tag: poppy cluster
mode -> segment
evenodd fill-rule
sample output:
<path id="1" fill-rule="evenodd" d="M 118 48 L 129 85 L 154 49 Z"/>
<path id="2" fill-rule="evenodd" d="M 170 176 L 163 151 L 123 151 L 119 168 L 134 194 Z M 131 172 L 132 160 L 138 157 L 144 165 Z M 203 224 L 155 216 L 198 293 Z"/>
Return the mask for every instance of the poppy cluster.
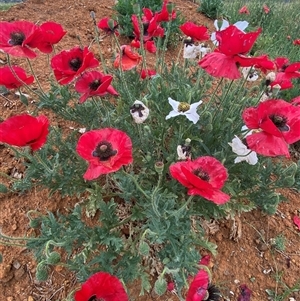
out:
<path id="1" fill-rule="evenodd" d="M 242 117 L 247 127 L 254 131 L 245 138 L 248 148 L 262 155 L 274 157 L 275 156 L 283 156 L 290 157 L 288 145 L 300 141 L 300 107 L 294 105 L 283 100 L 277 99 L 272 99 L 260 103 L 258 106 L 248 108 L 243 111 Z"/>
<path id="2" fill-rule="evenodd" d="M 251 57 L 247 55 L 261 32 L 261 28 L 254 32 L 245 33 L 233 25 L 231 25 L 224 29 L 216 32 L 216 39 L 219 45 L 212 53 L 209 53 L 199 61 L 199 66 L 205 70 L 206 72 L 215 77 L 222 77 L 234 80 L 241 77 L 239 67 L 247 67 L 254 66 L 261 69 L 263 71 L 274 69 L 274 63 L 269 59 L 267 55 L 262 55 L 258 57 Z"/>

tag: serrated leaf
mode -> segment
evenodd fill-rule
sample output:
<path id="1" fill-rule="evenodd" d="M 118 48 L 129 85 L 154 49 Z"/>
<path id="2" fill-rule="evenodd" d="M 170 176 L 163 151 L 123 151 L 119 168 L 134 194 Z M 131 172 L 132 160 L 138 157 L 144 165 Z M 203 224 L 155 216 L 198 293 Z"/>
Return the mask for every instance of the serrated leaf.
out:
<path id="1" fill-rule="evenodd" d="M 155 283 L 154 285 L 154 289 L 156 293 L 160 296 L 161 296 L 166 293 L 167 287 L 167 283 L 165 279 L 163 278 L 158 278 Z"/>
<path id="2" fill-rule="evenodd" d="M 7 193 L 8 191 L 8 190 L 6 186 L 0 183 L 0 193 Z"/>
<path id="3" fill-rule="evenodd" d="M 150 247 L 149 247 L 148 243 L 147 243 L 144 241 L 142 241 L 139 246 L 139 251 L 142 256 L 148 256 L 150 251 Z"/>

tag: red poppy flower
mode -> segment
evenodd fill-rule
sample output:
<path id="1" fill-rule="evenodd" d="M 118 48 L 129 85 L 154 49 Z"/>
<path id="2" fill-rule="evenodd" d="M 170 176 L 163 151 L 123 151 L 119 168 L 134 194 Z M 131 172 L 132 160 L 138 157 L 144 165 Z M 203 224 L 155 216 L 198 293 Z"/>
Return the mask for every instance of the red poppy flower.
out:
<path id="1" fill-rule="evenodd" d="M 0 68 L 0 85 L 4 86 L 8 89 L 14 89 L 24 85 L 25 84 L 29 85 L 33 83 L 35 77 L 27 75 L 24 69 L 18 66 L 12 66 L 12 70 L 9 66 L 5 66 L 5 67 Z"/>
<path id="2" fill-rule="evenodd" d="M 179 27 L 182 32 L 186 35 L 193 39 L 193 40 L 200 41 L 208 40 L 210 37 L 207 27 L 203 26 L 198 26 L 192 22 L 187 22 L 185 23 Z"/>
<path id="3" fill-rule="evenodd" d="M 228 176 L 226 168 L 216 159 L 208 156 L 203 156 L 205 157 L 200 157 L 193 161 L 186 161 L 178 162 L 170 166 L 170 172 L 173 178 L 179 181 L 180 183 L 188 188 L 188 195 L 199 195 L 217 204 L 223 204 L 230 200 L 230 196 L 224 193 L 220 190 L 223 186 Z"/>
<path id="4" fill-rule="evenodd" d="M 1 27 L 0 36 L 0 49 L 9 54 L 18 57 L 26 57 L 30 59 L 34 58 L 38 55 L 30 48 L 34 48 L 38 44 L 41 37 L 41 33 L 39 27 L 33 23 L 28 21 L 23 21 L 7 22 L 3 21 L 5 22 L 0 22 L 0 29 Z"/>
<path id="5" fill-rule="evenodd" d="M 264 11 L 267 15 L 270 11 L 270 8 L 266 5 L 264 3 L 263 8 Z"/>
<path id="6" fill-rule="evenodd" d="M 262 155 L 269 156 L 274 156 L 285 155 L 286 157 L 290 157 L 288 145 L 300 140 L 300 107 L 295 106 L 283 100 L 277 99 L 279 100 L 268 100 L 259 104 L 257 107 L 251 107 L 244 110 L 242 117 L 247 127 L 253 130 L 259 130 L 246 137 L 247 147 Z"/>
<path id="7" fill-rule="evenodd" d="M 205 270 L 200 270 L 196 275 L 193 280 L 188 290 L 187 294 L 186 301 L 198 301 L 207 300 L 209 283 L 210 282 L 210 278 L 208 272 Z"/>
<path id="8" fill-rule="evenodd" d="M 275 80 L 270 83 L 272 87 L 278 84 L 280 85 L 281 89 L 281 90 L 286 89 L 292 88 L 293 86 L 291 79 L 296 78 L 300 78 L 300 62 L 291 63 L 290 64 L 288 59 L 284 57 L 279 57 L 274 60 L 278 72 L 276 74 Z"/>
<path id="9" fill-rule="evenodd" d="M 142 56 L 132 51 L 130 46 L 128 45 L 122 45 L 121 48 L 122 54 L 120 60 L 120 55 L 118 54 L 114 62 L 114 67 L 117 68 L 121 67 L 124 71 L 130 70 L 137 66 L 142 59 Z"/>
<path id="10" fill-rule="evenodd" d="M 61 25 L 55 22 L 49 21 L 40 25 L 41 37 L 39 41 L 36 41 L 36 45 L 35 45 L 41 52 L 46 53 L 51 53 L 53 50 L 53 45 L 58 43 L 64 36 L 66 32 Z"/>
<path id="11" fill-rule="evenodd" d="M 101 175 L 117 171 L 124 165 L 132 164 L 132 144 L 131 140 L 127 135 L 127 134 L 119 130 L 111 128 L 104 128 L 106 129 L 94 130 L 84 133 L 79 139 L 76 150 L 80 156 L 89 162 L 89 166 L 83 177 L 87 180 L 91 180 L 95 179 Z"/>
<path id="12" fill-rule="evenodd" d="M 84 47 L 84 50 L 79 47 L 75 47 L 70 50 L 65 50 L 54 56 L 51 60 L 51 66 L 54 72 L 55 77 L 59 84 L 64 85 L 70 83 L 74 78 L 78 76 L 82 73 L 87 69 L 97 67 L 99 64 L 98 60 L 95 58 L 93 53 L 88 50 L 88 47 Z"/>
<path id="13" fill-rule="evenodd" d="M 249 10 L 248 10 L 247 6 L 243 6 L 239 11 L 240 14 L 250 14 Z"/>
<path id="14" fill-rule="evenodd" d="M 117 277 L 113 276 L 108 273 L 104 272 L 99 272 L 92 275 L 82 286 L 80 290 L 75 293 L 74 297 L 76 301 L 102 300 L 107 301 L 128 301 L 128 297 L 126 292 L 121 282 Z"/>
<path id="15" fill-rule="evenodd" d="M 156 47 L 155 42 L 153 40 L 149 40 L 144 43 L 144 45 L 145 49 L 149 52 L 152 53 L 156 53 L 157 48 Z M 140 41 L 135 39 L 131 41 L 130 45 L 135 48 L 139 49 L 140 47 Z"/>
<path id="16" fill-rule="evenodd" d="M 293 41 L 293 44 L 296 45 L 300 45 L 300 39 L 297 39 Z"/>
<path id="17" fill-rule="evenodd" d="M 161 11 L 157 12 L 157 22 L 161 22 L 163 21 L 168 22 L 168 21 L 176 19 L 176 12 L 174 8 L 174 5 L 170 2 L 166 0 L 163 3 Z M 171 7 L 170 12 L 169 14 L 168 7 L 169 6 Z"/>
<path id="18" fill-rule="evenodd" d="M 160 25 L 157 20 L 158 16 L 154 15 L 150 20 L 148 19 L 150 15 L 151 10 L 147 9 L 143 9 L 144 13 L 146 12 L 146 17 L 145 14 L 142 18 L 142 21 L 144 30 L 143 37 L 143 41 L 145 42 L 149 40 L 153 39 L 153 37 L 163 37 L 164 35 L 164 30 Z M 134 32 L 136 39 L 140 40 L 141 32 L 140 33 L 140 28 L 138 18 L 136 15 L 132 15 L 131 18 L 133 24 Z"/>
<path id="19" fill-rule="evenodd" d="M 259 57 L 247 57 L 245 53 L 249 52 L 261 31 L 259 28 L 256 32 L 245 33 L 233 25 L 231 25 L 223 30 L 216 32 L 216 39 L 218 40 L 219 44 L 218 48 L 213 52 L 206 55 L 198 62 L 199 66 L 212 76 L 219 77 L 224 77 L 230 79 L 237 79 L 241 77 L 238 66 L 245 67 L 255 66 L 256 68 L 260 68 L 264 71 L 267 69 L 274 69 L 274 63 L 267 58 L 266 54 Z"/>
<path id="20" fill-rule="evenodd" d="M 106 17 L 102 19 L 101 19 L 98 24 L 98 28 L 104 31 L 108 34 L 113 34 L 113 33 L 117 35 L 118 37 L 119 33 L 117 30 L 118 26 L 118 23 L 114 20 L 107 17 Z"/>
<path id="21" fill-rule="evenodd" d="M 141 72 L 140 76 L 142 79 L 149 78 L 155 75 L 156 75 L 156 71 L 154 70 L 146 69 L 142 69 Z"/>
<path id="22" fill-rule="evenodd" d="M 42 146 L 46 141 L 48 133 L 49 123 L 47 117 L 42 115 L 37 117 L 32 116 L 27 114 L 17 115 L 9 118 L 1 123 L 0 124 L 0 142 L 9 144 L 15 146 L 21 147 L 28 146 L 34 151 L 42 147 Z"/>
<path id="23" fill-rule="evenodd" d="M 110 84 L 113 79 L 114 78 L 110 75 L 105 75 L 98 71 L 87 71 L 89 72 L 84 72 L 78 79 L 75 84 L 75 89 L 78 93 L 83 94 L 80 98 L 79 102 L 82 103 L 89 97 L 94 96 L 103 96 L 109 93 L 113 95 L 118 95 L 117 91 L 113 88 Z"/>

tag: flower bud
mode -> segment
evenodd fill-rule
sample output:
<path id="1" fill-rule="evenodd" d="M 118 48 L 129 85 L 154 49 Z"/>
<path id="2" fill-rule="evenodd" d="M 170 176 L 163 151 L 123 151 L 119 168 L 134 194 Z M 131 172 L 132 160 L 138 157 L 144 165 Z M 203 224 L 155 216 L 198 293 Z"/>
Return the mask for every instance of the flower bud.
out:
<path id="1" fill-rule="evenodd" d="M 140 15 L 141 12 L 141 8 L 139 4 L 137 3 L 133 5 L 133 10 L 134 14 L 139 15 Z"/>
<path id="2" fill-rule="evenodd" d="M 159 162 L 156 162 L 154 168 L 155 166 L 155 170 L 160 176 L 163 172 L 164 166 L 164 163 L 161 161 L 157 161 Z"/>
<path id="3" fill-rule="evenodd" d="M 40 281 L 46 281 L 48 279 L 49 275 L 49 270 L 46 264 L 40 263 L 37 267 L 36 274 L 36 276 L 35 274 L 37 280 Z"/>
<path id="4" fill-rule="evenodd" d="M 168 2 L 170 3 L 167 3 L 166 7 L 169 14 L 172 14 L 173 11 L 175 6 L 172 2 Z"/>
<path id="5" fill-rule="evenodd" d="M 50 264 L 54 265 L 55 264 L 59 263 L 61 259 L 61 257 L 59 253 L 57 252 L 51 252 L 48 257 L 47 259 L 47 263 Z"/>
<path id="6" fill-rule="evenodd" d="M 111 31 L 114 31 L 115 27 L 115 21 L 113 19 L 109 19 L 107 23 Z"/>

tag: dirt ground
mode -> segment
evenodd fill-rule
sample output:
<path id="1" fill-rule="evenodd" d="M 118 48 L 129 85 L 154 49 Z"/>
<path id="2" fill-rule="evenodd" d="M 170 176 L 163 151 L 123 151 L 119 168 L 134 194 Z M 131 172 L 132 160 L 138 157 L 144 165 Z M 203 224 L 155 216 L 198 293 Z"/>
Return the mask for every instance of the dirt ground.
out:
<path id="1" fill-rule="evenodd" d="M 212 259 L 213 282 L 222 290 L 223 300 L 237 301 L 239 293 L 239 285 L 245 283 L 253 292 L 252 301 L 261 301 L 268 300 L 267 290 L 283 292 L 284 284 L 291 288 L 300 280 L 300 233 L 293 224 L 292 218 L 300 208 L 300 196 L 295 190 L 286 189 L 281 191 L 287 200 L 279 206 L 277 213 L 273 216 L 267 216 L 259 211 L 243 214 L 234 220 L 225 220 L 215 224 L 209 236 L 209 240 L 218 244 L 218 255 Z M 0 245 L 0 254 L 2 254 L 2 263 L 0 260 L 0 301 L 23 301 L 64 300 L 69 293 L 77 289 L 80 285 L 73 274 L 61 268 L 54 269 L 48 281 L 39 283 L 34 278 L 36 263 L 29 251 L 25 248 L 4 245 Z M 68 33 L 58 45 L 57 51 L 73 47 L 78 44 L 78 35 L 83 45 L 89 45 L 93 37 L 93 23 L 89 13 L 94 10 L 97 20 L 113 14 L 112 6 L 115 2 L 111 0 L 96 1 L 92 0 L 29 0 L 24 3 L 16 5 L 8 11 L 0 12 L 0 21 L 10 21 L 23 19 L 41 23 L 50 20 L 60 23 Z M 53 195 L 50 200 L 47 190 L 40 191 L 34 190 L 21 195 L 14 193 L 0 194 L 0 228 L 3 233 L 16 237 L 29 235 L 27 211 L 39 208 L 42 212 L 59 210 L 63 212 L 74 206 L 77 200 L 69 198 L 63 198 L 58 194 Z M 9 183 L 1 174 L 13 175 L 24 172 L 21 162 L 14 158 L 13 153 L 0 144 L 0 182 Z M 17 96 L 12 95 L 0 96 L 1 119 L 33 109 L 33 103 L 26 107 L 19 101 Z M 179 0 L 172 0 L 176 7 L 187 20 L 206 25 L 212 30 L 212 21 L 197 13 L 197 5 L 189 1 Z M 135 283 L 128 286 L 131 300 L 179 300 L 170 292 L 159 298 L 153 295 L 139 296 L 139 290 Z M 34 65 L 41 83 L 47 82 L 48 74 L 44 63 L 36 59 Z M 281 235 L 285 240 L 285 249 L 276 251 L 272 244 L 275 238 Z M 53 125 L 68 126 L 50 112 L 46 112 Z M 104 55 L 109 55 L 111 39 L 104 37 L 102 42 Z M 233 228 L 239 229 L 242 235 L 240 239 L 236 241 L 230 238 Z M 288 296 L 295 300 L 300 301 L 300 292 L 295 292 Z M 176 49 L 167 55 L 169 60 L 178 53 Z M 5 55 L 0 53 L 0 64 L 5 64 Z"/>

